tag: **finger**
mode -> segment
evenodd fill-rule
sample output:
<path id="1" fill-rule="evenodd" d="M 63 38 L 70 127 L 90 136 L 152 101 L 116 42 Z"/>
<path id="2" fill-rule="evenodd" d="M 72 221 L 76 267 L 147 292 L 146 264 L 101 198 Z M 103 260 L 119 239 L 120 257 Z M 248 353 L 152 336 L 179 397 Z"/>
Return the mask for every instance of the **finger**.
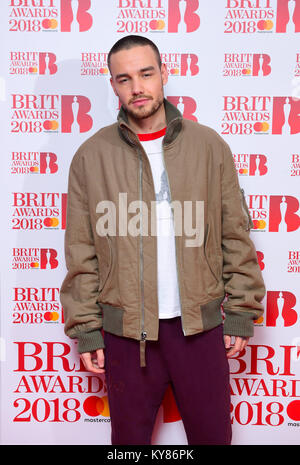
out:
<path id="1" fill-rule="evenodd" d="M 242 340 L 242 346 L 241 350 L 245 349 L 245 347 L 246 347 L 248 343 L 250 338 L 248 337 L 243 337 Z"/>
<path id="2" fill-rule="evenodd" d="M 89 371 L 93 373 L 103 373 L 103 369 L 100 369 L 96 363 L 92 361 L 92 357 L 90 352 L 87 352 L 85 353 L 80 354 L 80 356 L 84 364 L 85 368 Z"/>
<path id="3" fill-rule="evenodd" d="M 237 337 L 236 336 L 234 345 L 227 353 L 227 357 L 231 357 L 236 354 L 236 353 L 241 351 L 242 347 L 242 339 L 241 337 Z"/>
<path id="4" fill-rule="evenodd" d="M 97 359 L 98 365 L 100 369 L 103 369 L 103 373 L 105 371 L 104 368 L 105 364 L 105 360 L 104 353 L 103 349 L 98 349 L 96 352 Z"/>

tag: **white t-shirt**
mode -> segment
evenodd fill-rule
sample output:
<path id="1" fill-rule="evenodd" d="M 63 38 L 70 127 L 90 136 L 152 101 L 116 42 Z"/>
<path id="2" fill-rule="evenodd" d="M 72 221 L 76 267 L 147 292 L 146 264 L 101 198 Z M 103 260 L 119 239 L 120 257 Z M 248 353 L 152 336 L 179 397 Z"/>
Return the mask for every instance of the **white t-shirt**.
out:
<path id="1" fill-rule="evenodd" d="M 178 280 L 176 262 L 175 238 L 173 218 L 170 203 L 171 201 L 166 172 L 164 166 L 162 148 L 162 142 L 166 129 L 150 134 L 138 134 L 141 143 L 148 157 L 151 167 L 155 190 L 157 219 L 157 263 L 159 314 L 159 318 L 172 318 L 181 315 L 181 310 L 179 294 Z"/>

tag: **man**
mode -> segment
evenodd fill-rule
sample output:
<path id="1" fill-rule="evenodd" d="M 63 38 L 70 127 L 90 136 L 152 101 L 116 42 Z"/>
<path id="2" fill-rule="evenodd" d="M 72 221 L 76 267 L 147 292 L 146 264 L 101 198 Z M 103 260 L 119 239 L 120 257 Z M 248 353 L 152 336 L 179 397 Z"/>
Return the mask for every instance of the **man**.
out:
<path id="1" fill-rule="evenodd" d="M 116 123 L 101 129 L 81 146 L 72 160 L 69 177 L 67 221 L 65 247 L 68 272 L 61 289 L 61 300 L 65 314 L 65 331 L 69 337 L 78 339 L 78 351 L 88 371 L 106 374 L 112 431 L 112 444 L 150 444 L 153 425 L 167 386 L 171 384 L 183 422 L 189 444 L 231 444 L 231 431 L 228 358 L 244 349 L 253 333 L 253 321 L 261 316 L 265 289 L 254 246 L 248 235 L 253 224 L 237 176 L 230 148 L 214 130 L 183 118 L 179 111 L 164 98 L 163 86 L 168 82 L 167 65 L 161 64 L 159 50 L 151 41 L 140 36 L 128 36 L 119 40 L 111 49 L 108 58 L 112 86 L 122 105 Z M 190 228 L 182 228 L 178 235 L 178 227 L 195 221 L 196 214 L 195 242 L 190 237 Z M 155 226 L 155 235 L 147 230 L 150 223 Z M 105 229 L 110 220 L 113 215 L 113 228 Z M 222 301 L 225 315 L 224 322 L 221 310 Z M 126 228 L 120 219 L 127 219 Z M 189 201 L 192 208 L 184 209 Z"/>

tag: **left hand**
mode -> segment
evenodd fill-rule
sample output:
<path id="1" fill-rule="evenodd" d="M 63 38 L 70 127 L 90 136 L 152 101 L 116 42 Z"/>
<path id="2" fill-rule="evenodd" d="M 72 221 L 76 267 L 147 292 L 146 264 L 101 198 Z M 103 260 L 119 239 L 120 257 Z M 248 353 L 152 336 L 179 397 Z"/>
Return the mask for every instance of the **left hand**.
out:
<path id="1" fill-rule="evenodd" d="M 236 336 L 224 335 L 224 340 L 225 348 L 228 349 L 227 354 L 227 358 L 231 357 L 238 352 L 242 351 L 247 345 L 249 341 L 250 337 L 244 337 Z M 231 348 L 231 337 L 235 338 L 234 344 Z"/>

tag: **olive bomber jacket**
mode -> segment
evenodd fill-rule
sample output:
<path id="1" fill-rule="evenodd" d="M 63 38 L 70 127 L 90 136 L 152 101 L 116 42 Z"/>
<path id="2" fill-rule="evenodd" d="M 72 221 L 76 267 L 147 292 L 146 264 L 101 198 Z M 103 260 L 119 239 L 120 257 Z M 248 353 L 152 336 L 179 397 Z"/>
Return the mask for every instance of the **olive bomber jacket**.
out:
<path id="1" fill-rule="evenodd" d="M 89 352 L 105 346 L 100 330 L 140 341 L 141 355 L 141 366 L 145 366 L 145 342 L 158 339 L 157 237 L 148 229 L 145 235 L 143 226 L 138 234 L 120 234 L 119 213 L 124 213 L 124 205 L 120 201 L 119 193 L 126 193 L 127 205 L 138 200 L 148 207 L 141 222 L 151 224 L 151 206 L 155 200 L 154 185 L 149 161 L 137 136 L 131 128 L 125 111 L 121 107 L 117 122 L 101 129 L 81 145 L 74 156 L 70 166 L 68 188 L 67 221 L 65 236 L 65 253 L 67 273 L 60 290 L 60 296 L 65 318 L 65 333 L 71 338 L 78 338 L 78 353 Z M 185 231 L 183 214 L 173 215 L 175 228 L 181 222 L 180 234 L 175 235 L 176 258 L 182 316 L 182 329 L 185 336 L 196 334 L 213 328 L 224 322 L 224 334 L 247 337 L 253 335 L 253 322 L 263 314 L 262 300 L 266 292 L 254 245 L 249 236 L 252 223 L 243 191 L 240 187 L 231 151 L 226 142 L 211 128 L 183 118 L 178 109 L 164 98 L 167 128 L 163 141 L 163 155 L 172 202 L 177 201 L 182 207 L 185 201 L 200 205 L 201 220 L 199 228 L 199 240 L 192 246 L 186 246 L 191 234 Z M 104 200 L 111 201 L 115 207 L 115 230 L 109 233 L 99 227 L 100 203 Z M 191 211 L 196 215 L 196 206 Z"/>

